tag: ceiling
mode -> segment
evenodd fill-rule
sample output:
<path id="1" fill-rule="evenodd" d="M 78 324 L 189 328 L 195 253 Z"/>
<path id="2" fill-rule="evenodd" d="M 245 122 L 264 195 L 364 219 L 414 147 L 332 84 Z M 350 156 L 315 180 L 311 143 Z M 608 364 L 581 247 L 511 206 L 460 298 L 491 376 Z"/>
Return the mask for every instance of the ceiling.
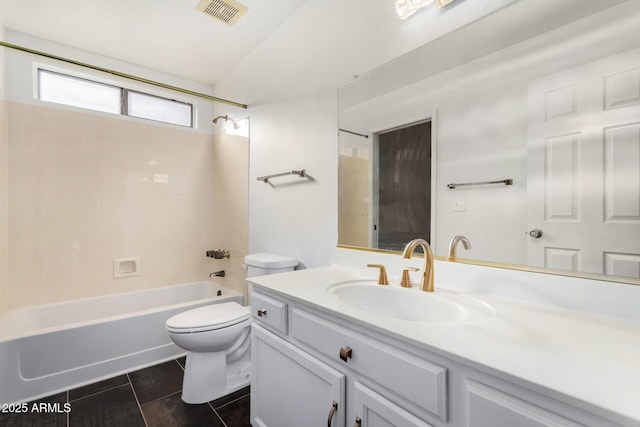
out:
<path id="1" fill-rule="evenodd" d="M 335 87 L 351 78 L 440 37 L 467 22 L 511 2 L 518 7 L 519 14 L 498 28 L 500 38 L 515 41 L 523 35 L 539 32 L 612 6 L 626 0 L 472 0 L 460 0 L 444 9 L 427 8 L 404 21 L 397 18 L 393 0 L 238 0 L 249 9 L 232 28 L 195 9 L 200 0 L 0 0 L 0 27 L 92 52 L 216 87 L 217 96 L 240 98 L 245 102 L 254 103 L 264 91 L 277 90 L 285 85 L 292 91 L 296 85 L 313 90 L 326 79 L 326 85 Z M 233 94 L 225 94 L 225 82 L 232 87 Z M 475 37 L 470 37 L 469 48 L 473 50 Z M 488 44 L 502 45 L 485 40 Z"/>
<path id="2" fill-rule="evenodd" d="M 306 0 L 240 0 L 249 10 L 234 26 L 230 27 L 197 10 L 198 0 L 0 0 L 0 22 L 5 28 L 147 67 L 213 86 L 221 76 L 252 51 L 276 29 L 295 13 Z"/>

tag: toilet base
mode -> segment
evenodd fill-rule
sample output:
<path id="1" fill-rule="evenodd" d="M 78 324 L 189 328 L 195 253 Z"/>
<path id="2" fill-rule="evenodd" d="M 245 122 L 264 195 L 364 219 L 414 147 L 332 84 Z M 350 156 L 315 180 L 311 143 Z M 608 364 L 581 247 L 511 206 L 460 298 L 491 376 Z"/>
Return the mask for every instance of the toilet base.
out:
<path id="1" fill-rule="evenodd" d="M 183 381 L 182 400 L 189 404 L 198 404 L 208 402 L 224 396 L 249 385 L 250 381 L 250 361 L 246 358 L 227 364 L 225 352 L 188 352 Z"/>

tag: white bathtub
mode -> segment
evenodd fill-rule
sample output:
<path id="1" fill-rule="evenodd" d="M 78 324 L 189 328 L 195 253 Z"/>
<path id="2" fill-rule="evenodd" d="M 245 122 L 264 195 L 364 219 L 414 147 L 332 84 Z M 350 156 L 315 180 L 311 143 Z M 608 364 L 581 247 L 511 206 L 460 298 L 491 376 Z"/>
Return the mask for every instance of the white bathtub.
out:
<path id="1" fill-rule="evenodd" d="M 24 308 L 7 312 L 0 319 L 0 403 L 23 402 L 181 356 L 186 352 L 172 343 L 165 329 L 165 322 L 169 317 L 186 310 L 206 305 L 230 301 L 243 302 L 243 295 L 209 281 L 177 285 L 154 289 Z"/>

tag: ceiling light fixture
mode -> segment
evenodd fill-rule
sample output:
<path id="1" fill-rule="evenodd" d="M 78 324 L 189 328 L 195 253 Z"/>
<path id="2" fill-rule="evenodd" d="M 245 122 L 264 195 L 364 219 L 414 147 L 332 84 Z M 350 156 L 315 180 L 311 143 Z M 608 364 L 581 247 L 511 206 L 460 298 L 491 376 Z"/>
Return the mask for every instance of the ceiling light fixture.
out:
<path id="1" fill-rule="evenodd" d="M 424 7 L 434 2 L 434 0 L 396 0 L 395 6 L 398 16 L 403 20 L 411 16 Z M 441 8 L 453 2 L 455 0 L 435 0 L 437 8 Z"/>
<path id="2" fill-rule="evenodd" d="M 405 19 L 409 17 L 415 13 L 422 8 L 433 2 L 433 0 L 396 0 L 395 6 L 397 14 L 401 19 Z"/>
<path id="3" fill-rule="evenodd" d="M 436 0 L 436 7 L 439 8 L 443 7 L 453 2 L 455 0 Z"/>

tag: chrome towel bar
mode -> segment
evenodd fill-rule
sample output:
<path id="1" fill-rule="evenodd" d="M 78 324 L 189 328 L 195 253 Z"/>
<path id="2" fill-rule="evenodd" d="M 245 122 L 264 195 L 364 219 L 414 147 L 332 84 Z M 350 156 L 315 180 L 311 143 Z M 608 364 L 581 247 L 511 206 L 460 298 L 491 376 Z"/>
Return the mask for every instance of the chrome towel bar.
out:
<path id="1" fill-rule="evenodd" d="M 503 179 L 505 180 L 487 181 L 481 182 L 459 183 L 451 183 L 446 185 L 450 189 L 455 189 L 456 187 L 465 186 L 487 185 L 492 184 L 496 184 L 513 185 L 513 179 Z"/>
<path id="2" fill-rule="evenodd" d="M 298 175 L 301 177 L 306 177 L 305 169 L 300 169 L 302 170 L 295 170 L 264 176 L 258 177 L 257 180 L 260 181 L 267 183 L 269 179 L 282 176 L 293 175 Z"/>

